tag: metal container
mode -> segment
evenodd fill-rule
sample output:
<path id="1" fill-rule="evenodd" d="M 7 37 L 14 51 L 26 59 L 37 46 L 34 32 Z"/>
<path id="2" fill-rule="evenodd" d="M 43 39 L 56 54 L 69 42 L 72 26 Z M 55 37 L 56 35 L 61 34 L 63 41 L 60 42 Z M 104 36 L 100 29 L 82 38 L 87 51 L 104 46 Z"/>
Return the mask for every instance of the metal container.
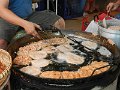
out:
<path id="1" fill-rule="evenodd" d="M 114 41 L 120 50 L 120 30 L 114 30 L 103 28 L 101 25 L 99 26 L 98 27 L 99 30 L 98 31 L 100 35 L 106 38 L 108 38 Z M 115 19 L 111 19 L 113 20 L 108 20 L 107 23 L 108 26 L 120 26 L 120 21 Z"/>
<path id="2" fill-rule="evenodd" d="M 99 28 L 100 30 L 99 31 L 101 36 L 108 38 L 114 41 L 120 50 L 120 31 L 114 30 L 110 30 L 104 29 L 100 27 Z"/>

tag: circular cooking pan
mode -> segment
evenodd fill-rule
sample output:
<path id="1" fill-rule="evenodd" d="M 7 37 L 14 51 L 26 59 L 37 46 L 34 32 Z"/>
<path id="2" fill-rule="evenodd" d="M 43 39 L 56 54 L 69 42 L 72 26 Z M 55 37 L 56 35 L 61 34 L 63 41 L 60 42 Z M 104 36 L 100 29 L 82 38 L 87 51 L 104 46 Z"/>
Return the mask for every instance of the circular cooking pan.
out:
<path id="1" fill-rule="evenodd" d="M 119 50 L 116 46 L 109 43 L 109 40 L 103 37 L 97 35 L 91 34 L 93 33 L 81 32 L 76 32 L 70 31 L 66 30 L 68 31 L 62 31 L 63 34 L 76 33 L 84 37 L 92 40 L 103 46 L 104 46 L 109 50 L 110 50 L 113 55 L 113 61 L 111 67 L 111 69 L 100 74 L 84 78 L 72 79 L 57 79 L 45 78 L 41 78 L 30 75 L 27 74 L 21 71 L 17 68 L 13 67 L 12 70 L 13 74 L 18 78 L 22 81 L 21 82 L 26 84 L 32 87 L 35 87 L 39 89 L 46 87 L 50 88 L 48 90 L 51 88 L 53 88 L 51 90 L 57 90 L 64 88 L 64 90 L 79 90 L 77 89 L 81 90 L 85 88 L 90 88 L 86 90 L 90 90 L 89 89 L 95 86 L 106 86 L 110 84 L 118 77 L 120 69 L 120 55 Z M 32 42 L 40 40 L 39 39 L 34 37 L 30 35 L 27 35 L 23 37 L 18 39 L 11 42 L 7 49 L 10 54 L 11 54 L 13 60 L 16 56 L 16 53 L 20 47 L 24 46 Z M 63 35 L 59 35 L 55 33 L 49 33 L 49 37 L 44 36 L 46 35 L 46 34 L 42 32 L 38 32 L 41 36 L 47 39 L 48 38 L 59 37 L 63 37 Z"/>

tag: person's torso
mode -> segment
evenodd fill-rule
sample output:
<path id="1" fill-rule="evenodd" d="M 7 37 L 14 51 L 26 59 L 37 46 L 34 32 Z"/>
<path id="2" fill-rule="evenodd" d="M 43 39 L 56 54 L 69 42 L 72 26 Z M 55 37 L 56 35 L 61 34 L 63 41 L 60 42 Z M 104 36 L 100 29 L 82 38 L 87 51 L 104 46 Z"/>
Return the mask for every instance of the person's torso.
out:
<path id="1" fill-rule="evenodd" d="M 22 18 L 25 18 L 32 13 L 32 0 L 9 0 L 9 7 L 8 8 L 18 16 Z"/>

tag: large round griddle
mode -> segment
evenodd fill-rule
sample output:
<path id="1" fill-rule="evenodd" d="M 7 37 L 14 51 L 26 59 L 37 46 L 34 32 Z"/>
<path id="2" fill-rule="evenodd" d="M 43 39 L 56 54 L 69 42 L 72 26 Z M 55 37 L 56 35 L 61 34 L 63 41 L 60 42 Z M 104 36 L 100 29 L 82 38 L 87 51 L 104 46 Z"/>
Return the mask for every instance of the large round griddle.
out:
<path id="1" fill-rule="evenodd" d="M 31 86 L 32 87 L 37 87 L 39 90 L 42 87 L 48 87 L 49 89 L 51 88 L 53 89 L 50 90 L 54 90 L 53 87 L 56 90 L 60 90 L 58 89 L 63 88 L 67 90 L 75 90 L 79 89 L 80 90 L 84 89 L 84 87 L 88 88 L 92 87 L 91 88 L 98 85 L 99 86 L 106 86 L 113 82 L 118 76 L 119 75 L 120 67 L 119 62 L 120 64 L 120 56 L 119 49 L 115 46 L 117 45 L 113 45 L 108 42 L 108 39 L 105 38 L 97 35 L 94 35 L 91 33 L 76 31 L 66 30 L 68 31 L 62 31 L 63 34 L 67 34 L 74 33 L 80 34 L 79 35 L 92 40 L 104 46 L 111 51 L 114 57 L 113 64 L 114 65 L 110 67 L 112 68 L 107 71 L 97 75 L 84 78 L 72 79 L 58 79 L 42 78 L 37 77 L 29 75 L 23 72 L 22 72 L 17 68 L 13 67 L 12 70 L 12 71 L 17 78 L 18 78 L 24 83 Z M 16 56 L 16 53 L 20 47 L 24 46 L 32 42 L 38 41 L 39 39 L 34 37 L 30 35 L 27 35 L 23 37 L 18 39 L 11 42 L 7 49 L 10 54 L 11 54 L 13 60 Z M 47 34 L 49 33 L 49 37 L 46 38 L 45 33 L 38 31 L 40 32 L 38 32 L 41 36 L 47 39 L 47 38 L 60 37 L 64 37 L 60 34 L 57 34 L 55 33 L 47 32 Z"/>

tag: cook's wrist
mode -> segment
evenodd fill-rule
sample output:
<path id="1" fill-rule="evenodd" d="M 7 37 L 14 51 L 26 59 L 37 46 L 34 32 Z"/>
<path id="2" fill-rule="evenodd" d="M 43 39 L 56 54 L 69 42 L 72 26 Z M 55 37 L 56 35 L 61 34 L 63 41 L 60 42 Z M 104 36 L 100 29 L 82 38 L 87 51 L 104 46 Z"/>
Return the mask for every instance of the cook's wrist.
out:
<path id="1" fill-rule="evenodd" d="M 120 1 L 118 1 L 114 3 L 114 5 L 118 5 L 119 6 L 120 5 Z"/>
<path id="2" fill-rule="evenodd" d="M 23 20 L 21 24 L 19 25 L 25 29 L 27 26 L 29 22 L 25 20 Z"/>

